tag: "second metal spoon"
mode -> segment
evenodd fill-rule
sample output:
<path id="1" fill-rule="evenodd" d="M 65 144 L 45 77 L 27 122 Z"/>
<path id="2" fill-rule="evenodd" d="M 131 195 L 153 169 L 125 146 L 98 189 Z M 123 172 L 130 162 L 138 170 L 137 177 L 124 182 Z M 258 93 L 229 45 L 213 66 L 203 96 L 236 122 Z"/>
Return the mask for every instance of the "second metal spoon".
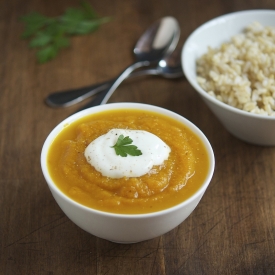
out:
<path id="1" fill-rule="evenodd" d="M 81 88 L 76 89 L 62 92 L 58 92 L 50 94 L 46 99 L 47 104 L 52 107 L 66 107 L 71 106 L 84 100 L 110 87 L 114 80 L 108 81 Z M 137 71 L 130 74 L 128 78 L 132 78 L 147 75 L 158 75 L 167 78 L 178 78 L 183 76 L 183 71 L 181 65 L 180 54 L 180 50 L 173 52 L 165 57 L 164 59 L 160 60 L 156 67 L 144 70 Z"/>

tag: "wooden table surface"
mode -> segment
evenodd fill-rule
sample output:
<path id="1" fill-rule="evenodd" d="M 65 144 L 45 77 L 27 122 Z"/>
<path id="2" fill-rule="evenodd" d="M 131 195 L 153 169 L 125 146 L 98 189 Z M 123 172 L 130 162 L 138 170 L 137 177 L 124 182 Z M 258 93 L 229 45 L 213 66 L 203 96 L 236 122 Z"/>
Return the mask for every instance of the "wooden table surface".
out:
<path id="1" fill-rule="evenodd" d="M 42 1 L 1 1 L 0 8 L 0 190 L 0 274 L 72 274 L 123 275 L 140 274 L 144 275 L 201 274 L 275 274 L 275 148 L 250 145 L 239 140 L 228 133 L 199 97 L 186 79 L 169 80 L 158 77 L 145 77 L 123 83 L 108 102 L 141 102 L 163 107 L 180 114 L 196 124 L 206 135 L 214 149 L 216 161 L 215 172 L 211 183 L 199 205 L 187 220 L 170 232 L 160 237 L 139 243 L 126 245 L 114 243 L 98 238 L 85 232 L 74 224 L 65 216 L 52 197 L 40 169 L 40 154 L 43 143 L 49 133 L 57 124 L 84 104 L 61 109 L 50 108 L 43 101 L 50 92 L 84 86 L 110 79 L 134 61 L 132 49 L 137 39 L 150 24 L 164 16 L 171 15 L 178 19 L 181 29 L 180 43 L 183 44 L 192 31 L 203 23 L 217 16 L 235 11 L 251 9 L 275 9 L 275 1 L 233 0 L 214 0 L 210 1 L 190 0 L 171 0 L 167 1 L 147 0 L 89 1 L 101 16 L 112 16 L 112 21 L 104 25 L 96 32 L 90 35 L 72 38 L 70 47 L 61 52 L 56 59 L 42 65 L 36 62 L 35 50 L 28 48 L 28 41 L 20 39 L 24 24 L 18 19 L 33 10 L 51 16 L 58 16 L 68 7 L 79 5 L 79 1 L 68 0 Z"/>

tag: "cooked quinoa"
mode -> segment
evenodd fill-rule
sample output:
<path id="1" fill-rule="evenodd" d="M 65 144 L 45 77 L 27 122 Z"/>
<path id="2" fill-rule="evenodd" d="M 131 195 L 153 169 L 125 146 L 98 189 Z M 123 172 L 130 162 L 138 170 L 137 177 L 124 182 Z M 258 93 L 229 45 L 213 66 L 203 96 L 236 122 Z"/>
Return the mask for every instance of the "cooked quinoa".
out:
<path id="1" fill-rule="evenodd" d="M 264 115 L 275 116 L 275 27 L 265 27 L 256 22 L 246 28 L 243 33 L 237 35 L 231 38 L 230 42 L 222 44 L 220 48 L 216 49 L 209 48 L 207 53 L 197 60 L 197 80 L 200 86 L 212 96 L 223 102 L 235 107 L 252 113 Z"/>

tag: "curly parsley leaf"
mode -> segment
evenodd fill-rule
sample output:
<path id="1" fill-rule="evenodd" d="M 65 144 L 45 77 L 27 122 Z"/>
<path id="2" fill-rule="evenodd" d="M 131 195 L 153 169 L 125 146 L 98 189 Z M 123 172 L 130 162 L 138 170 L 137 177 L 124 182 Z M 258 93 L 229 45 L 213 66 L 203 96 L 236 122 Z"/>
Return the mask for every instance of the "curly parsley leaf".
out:
<path id="1" fill-rule="evenodd" d="M 25 28 L 21 38 L 27 38 L 31 39 L 28 45 L 32 48 L 37 48 L 37 58 L 40 63 L 44 63 L 56 57 L 58 53 L 61 49 L 69 46 L 70 42 L 69 37 L 75 35 L 85 35 L 96 31 L 102 24 L 110 21 L 110 17 L 99 18 L 89 3 L 83 2 L 80 8 L 68 8 L 61 16 L 52 18 L 42 15 L 36 12 L 29 13 L 21 18 L 25 24 Z"/>
<path id="2" fill-rule="evenodd" d="M 127 157 L 127 155 L 136 156 L 142 155 L 142 152 L 134 145 L 129 145 L 134 141 L 128 136 L 124 137 L 123 135 L 120 135 L 115 145 L 110 147 L 113 148 L 114 148 L 117 155 L 119 155 L 122 157 Z"/>

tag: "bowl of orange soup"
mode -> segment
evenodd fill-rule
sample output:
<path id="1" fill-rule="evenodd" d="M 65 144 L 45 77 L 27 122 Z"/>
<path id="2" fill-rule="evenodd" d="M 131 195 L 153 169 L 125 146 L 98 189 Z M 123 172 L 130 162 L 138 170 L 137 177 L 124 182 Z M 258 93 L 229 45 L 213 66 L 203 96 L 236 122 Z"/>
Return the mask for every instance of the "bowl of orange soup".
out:
<path id="1" fill-rule="evenodd" d="M 212 147 L 203 133 L 193 124 L 183 117 L 166 109 L 150 105 L 135 103 L 114 103 L 99 106 L 84 110 L 69 117 L 56 126 L 48 136 L 43 146 L 41 154 L 41 165 L 43 174 L 53 196 L 60 207 L 68 217 L 72 221 L 82 229 L 96 236 L 110 241 L 122 243 L 133 243 L 155 238 L 173 229 L 185 220 L 192 212 L 200 201 L 208 186 L 213 175 L 215 162 Z"/>

